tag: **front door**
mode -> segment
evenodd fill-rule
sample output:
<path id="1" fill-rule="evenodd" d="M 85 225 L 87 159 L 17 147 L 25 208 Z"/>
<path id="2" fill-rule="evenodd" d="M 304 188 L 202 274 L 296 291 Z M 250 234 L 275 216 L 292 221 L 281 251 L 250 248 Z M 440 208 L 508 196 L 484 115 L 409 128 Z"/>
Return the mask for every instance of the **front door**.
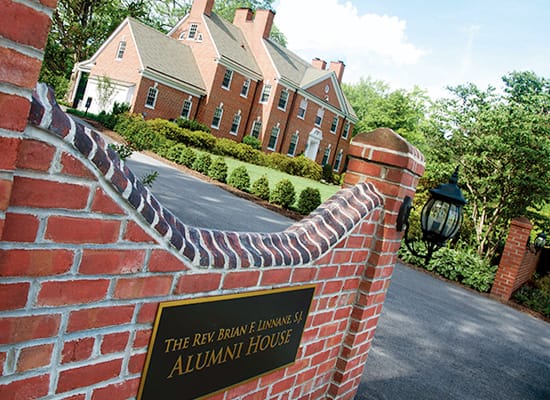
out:
<path id="1" fill-rule="evenodd" d="M 322 139 L 322 133 L 319 129 L 315 128 L 309 134 L 308 140 L 304 154 L 306 157 L 316 162 L 316 159 L 319 148 L 320 143 Z"/>

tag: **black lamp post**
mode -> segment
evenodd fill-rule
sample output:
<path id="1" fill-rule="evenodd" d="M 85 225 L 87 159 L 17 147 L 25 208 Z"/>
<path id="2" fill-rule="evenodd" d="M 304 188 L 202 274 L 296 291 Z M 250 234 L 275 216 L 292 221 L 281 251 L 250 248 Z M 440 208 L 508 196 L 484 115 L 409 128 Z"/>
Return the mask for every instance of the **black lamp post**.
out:
<path id="1" fill-rule="evenodd" d="M 406 246 L 412 254 L 425 259 L 426 264 L 429 262 L 434 252 L 443 246 L 448 240 L 452 238 L 458 233 L 463 217 L 463 206 L 467 203 L 460 189 L 457 185 L 458 179 L 458 166 L 450 178 L 448 183 L 439 185 L 437 188 L 429 190 L 431 197 L 424 206 L 421 212 L 421 218 L 422 240 L 427 248 L 425 253 L 420 252 L 415 246 L 415 241 L 408 238 L 408 230 L 409 226 L 408 222 L 410 211 L 412 208 L 412 199 L 408 196 L 406 196 L 398 214 L 396 230 L 401 231 L 405 230 L 404 240 Z"/>

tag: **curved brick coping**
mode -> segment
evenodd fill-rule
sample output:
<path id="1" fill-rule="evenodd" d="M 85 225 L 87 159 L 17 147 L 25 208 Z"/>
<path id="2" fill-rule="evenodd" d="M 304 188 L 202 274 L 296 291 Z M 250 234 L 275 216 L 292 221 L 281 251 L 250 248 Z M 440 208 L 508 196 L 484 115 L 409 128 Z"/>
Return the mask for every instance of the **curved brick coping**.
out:
<path id="1" fill-rule="evenodd" d="M 185 225 L 171 212 L 162 206 L 151 193 L 120 160 L 116 152 L 109 147 L 99 133 L 79 123 L 75 123 L 56 103 L 53 91 L 44 84 L 39 84 L 33 94 L 29 123 L 49 131 L 70 144 L 95 165 L 104 176 L 147 222 L 156 231 L 182 255 L 195 265 L 204 267 L 227 268 L 281 266 L 290 266 L 310 263 L 324 254 L 350 232 L 367 215 L 382 204 L 382 197 L 371 184 L 365 183 L 343 190 L 334 195 L 310 215 L 282 232 L 274 233 L 249 233 L 211 230 L 197 228 Z"/>

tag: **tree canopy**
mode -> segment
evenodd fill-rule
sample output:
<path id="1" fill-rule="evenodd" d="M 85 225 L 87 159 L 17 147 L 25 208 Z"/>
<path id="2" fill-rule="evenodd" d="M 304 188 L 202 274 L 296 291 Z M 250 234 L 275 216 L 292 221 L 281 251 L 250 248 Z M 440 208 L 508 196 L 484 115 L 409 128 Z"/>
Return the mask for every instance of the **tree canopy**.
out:
<path id="1" fill-rule="evenodd" d="M 472 84 L 467 84 L 449 88 L 451 97 L 437 102 L 430 119 L 430 129 L 426 132 L 430 146 L 427 156 L 431 174 L 442 179 L 450 174 L 455 165 L 461 166 L 460 183 L 469 202 L 466 209 L 471 220 L 473 233 L 471 239 L 479 254 L 490 258 L 497 252 L 501 239 L 505 238 L 510 220 L 514 217 L 528 215 L 532 209 L 542 206 L 550 196 L 550 93 L 548 80 L 529 72 L 513 72 L 503 77 L 504 88 L 501 94 L 491 87 L 483 90 Z"/>

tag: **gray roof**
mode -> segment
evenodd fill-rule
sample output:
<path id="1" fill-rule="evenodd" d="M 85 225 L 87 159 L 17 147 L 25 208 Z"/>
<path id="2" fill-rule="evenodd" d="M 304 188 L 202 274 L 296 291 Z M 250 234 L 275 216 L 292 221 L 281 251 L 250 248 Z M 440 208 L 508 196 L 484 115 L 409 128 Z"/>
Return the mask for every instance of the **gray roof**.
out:
<path id="1" fill-rule="evenodd" d="M 128 21 L 134 37 L 135 43 L 143 64 L 143 69 L 148 69 L 205 91 L 205 85 L 203 81 L 191 49 L 175 40 L 156 30 L 130 17 Z"/>
<path id="2" fill-rule="evenodd" d="M 235 26 L 214 13 L 209 16 L 204 14 L 204 19 L 211 34 L 212 39 L 220 56 L 232 62 L 253 74 L 261 76 L 261 70 L 256 62 L 254 57 L 245 38 L 240 29 Z"/>
<path id="3" fill-rule="evenodd" d="M 264 42 L 277 70 L 282 77 L 288 80 L 297 87 L 302 88 L 306 88 L 312 83 L 317 82 L 321 80 L 330 78 L 331 72 L 326 70 L 321 70 L 312 66 L 312 65 L 301 58 L 297 55 L 286 48 L 270 40 L 265 40 Z M 344 100 L 342 107 L 342 111 L 346 113 L 355 119 L 357 118 L 348 100 L 342 91 L 342 96 Z"/>

